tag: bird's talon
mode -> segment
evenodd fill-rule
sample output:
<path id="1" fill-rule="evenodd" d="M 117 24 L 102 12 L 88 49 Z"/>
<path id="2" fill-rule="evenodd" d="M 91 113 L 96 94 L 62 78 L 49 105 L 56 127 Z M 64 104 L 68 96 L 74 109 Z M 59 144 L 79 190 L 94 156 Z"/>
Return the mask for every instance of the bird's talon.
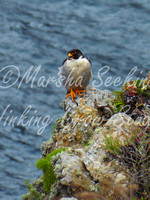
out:
<path id="1" fill-rule="evenodd" d="M 76 94 L 77 92 L 80 97 L 82 95 L 81 92 L 84 93 L 85 93 L 85 90 L 76 90 Z"/>
<path id="2" fill-rule="evenodd" d="M 71 96 L 71 99 L 73 102 L 75 97 L 76 99 L 76 95 L 75 92 L 71 89 L 71 92 L 66 95 L 66 99 L 68 96 Z"/>

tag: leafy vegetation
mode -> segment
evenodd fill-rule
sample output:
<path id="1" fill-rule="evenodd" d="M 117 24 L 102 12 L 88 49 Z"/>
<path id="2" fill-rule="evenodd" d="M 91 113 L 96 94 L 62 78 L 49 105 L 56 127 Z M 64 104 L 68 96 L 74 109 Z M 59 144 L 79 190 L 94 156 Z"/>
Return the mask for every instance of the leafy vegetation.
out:
<path id="1" fill-rule="evenodd" d="M 109 151 L 111 153 L 115 154 L 119 154 L 120 152 L 119 148 L 120 148 L 119 140 L 114 140 L 112 136 L 109 137 L 105 136 L 104 135 L 105 140 L 104 138 L 105 145 L 103 147 Z"/>
<path id="2" fill-rule="evenodd" d="M 127 82 L 125 83 L 120 91 L 116 91 L 115 89 L 114 93 L 115 97 L 113 103 L 113 108 L 114 112 L 125 112 L 128 114 L 130 114 L 133 119 L 135 119 L 139 116 L 142 116 L 143 114 L 143 109 L 149 107 L 150 91 L 150 73 L 146 76 L 148 77 L 144 80 L 137 79 L 133 81 Z"/>

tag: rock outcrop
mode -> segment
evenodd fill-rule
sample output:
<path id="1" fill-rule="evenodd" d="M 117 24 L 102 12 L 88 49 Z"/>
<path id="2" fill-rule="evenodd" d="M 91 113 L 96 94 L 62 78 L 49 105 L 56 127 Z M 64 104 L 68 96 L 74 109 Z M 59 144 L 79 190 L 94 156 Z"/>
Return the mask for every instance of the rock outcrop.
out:
<path id="1" fill-rule="evenodd" d="M 130 111 L 130 115 L 122 108 L 123 113 L 116 111 L 118 103 L 113 95 L 108 91 L 101 91 L 92 87 L 88 87 L 85 94 L 81 97 L 79 97 L 73 102 L 69 99 L 64 100 L 62 103 L 62 107 L 65 111 L 65 115 L 56 121 L 56 125 L 49 141 L 43 143 L 41 148 L 43 161 L 49 157 L 49 162 L 53 169 L 49 171 L 56 181 L 50 186 L 50 192 L 46 193 L 44 186 L 44 180 L 42 176 L 33 186 L 38 193 L 39 199 L 50 200 L 121 200 L 128 200 L 137 199 L 141 197 L 145 200 L 149 198 L 149 187 L 150 179 L 149 175 L 150 161 L 150 143 L 149 139 L 150 129 L 149 124 L 150 120 L 149 116 L 150 112 L 149 108 L 150 94 L 149 95 L 150 87 L 149 74 L 144 83 L 148 87 L 144 91 L 145 96 L 147 91 L 147 99 L 144 95 L 144 97 L 146 104 L 142 107 L 137 105 L 133 105 L 135 113 L 136 108 L 140 114 L 133 117 Z M 139 95 L 138 102 L 143 93 L 136 93 L 136 89 L 134 86 L 134 94 Z M 31 195 L 30 190 L 24 199 L 30 199 Z M 43 173 L 48 172 L 45 164 Z M 122 103 L 119 98 L 120 105 L 124 105 L 125 101 Z M 131 102 L 128 95 L 128 102 Z M 133 93 L 131 93 L 131 97 L 133 98 Z M 121 94 L 128 94 L 126 92 Z M 126 90 L 128 89 L 126 84 Z"/>

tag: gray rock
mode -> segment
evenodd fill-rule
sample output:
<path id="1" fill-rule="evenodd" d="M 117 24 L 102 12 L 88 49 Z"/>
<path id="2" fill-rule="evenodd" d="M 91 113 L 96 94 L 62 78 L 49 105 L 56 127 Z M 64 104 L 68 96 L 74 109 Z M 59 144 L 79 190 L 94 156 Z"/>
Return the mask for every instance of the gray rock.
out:
<path id="1" fill-rule="evenodd" d="M 93 187 L 94 188 L 97 187 L 91 179 L 91 178 L 88 171 L 86 170 L 82 160 L 83 159 L 76 155 L 75 155 L 72 153 L 63 152 L 63 153 L 57 156 L 52 159 L 52 163 L 54 167 L 54 171 L 56 175 L 56 176 L 59 181 L 61 185 L 68 186 L 70 187 L 72 191 L 76 192 L 83 191 L 91 191 Z M 79 151 L 80 156 L 85 153 L 82 153 Z"/>
<path id="2" fill-rule="evenodd" d="M 69 98 L 65 99 L 62 103 L 61 105 L 64 110 L 66 111 L 70 109 L 72 110 L 78 106 L 79 105 L 79 101 L 83 98 L 85 99 L 85 102 L 87 106 L 94 107 L 95 105 L 95 101 L 97 102 L 99 106 L 102 105 L 107 105 L 106 99 L 112 99 L 113 97 L 112 93 L 110 91 L 106 90 L 102 91 L 92 87 L 88 86 L 86 90 L 86 93 L 83 93 L 81 98 L 77 94 L 77 99 L 76 99 L 72 102 L 73 101 Z"/>
<path id="3" fill-rule="evenodd" d="M 84 158 L 82 158 L 85 165 L 91 176 L 93 177 L 94 181 L 98 181 L 100 178 L 101 174 L 106 166 L 103 161 L 103 158 L 106 157 L 106 153 L 105 152 L 101 147 L 101 145 L 99 141 L 96 141 L 92 146 L 87 152 L 85 156 L 82 157 Z"/>
<path id="4" fill-rule="evenodd" d="M 103 130 L 102 131 L 103 135 L 107 136 L 108 137 L 112 137 L 114 141 L 115 140 L 119 140 L 118 141 L 120 145 L 125 145 L 127 142 L 128 140 L 130 143 L 130 140 L 136 137 L 141 131 L 141 130 L 137 125 L 135 121 L 129 116 L 124 113 L 118 113 L 116 114 L 115 114 L 108 120 L 104 126 Z"/>

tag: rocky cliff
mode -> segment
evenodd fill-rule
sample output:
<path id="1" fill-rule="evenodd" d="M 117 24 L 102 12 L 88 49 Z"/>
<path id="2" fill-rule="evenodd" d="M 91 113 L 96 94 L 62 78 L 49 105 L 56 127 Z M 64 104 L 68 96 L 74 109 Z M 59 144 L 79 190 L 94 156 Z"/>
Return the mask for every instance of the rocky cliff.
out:
<path id="1" fill-rule="evenodd" d="M 56 120 L 56 124 L 49 140 L 43 143 L 41 150 L 42 154 L 41 159 L 37 161 L 36 166 L 43 171 L 43 175 L 39 180 L 35 180 L 32 185 L 27 183 L 29 189 L 28 194 L 23 196 L 23 199 L 48 200 L 130 200 L 143 199 L 147 200 L 149 198 L 150 184 L 150 175 L 149 171 L 150 167 L 150 115 L 150 74 L 148 74 L 145 80 L 139 80 L 131 81 L 123 86 L 121 91 L 115 91 L 115 96 L 106 90 L 102 91 L 88 86 L 85 94 L 81 97 L 79 97 L 73 102 L 69 99 L 64 100 L 61 105 L 65 112 L 64 116 Z"/>

